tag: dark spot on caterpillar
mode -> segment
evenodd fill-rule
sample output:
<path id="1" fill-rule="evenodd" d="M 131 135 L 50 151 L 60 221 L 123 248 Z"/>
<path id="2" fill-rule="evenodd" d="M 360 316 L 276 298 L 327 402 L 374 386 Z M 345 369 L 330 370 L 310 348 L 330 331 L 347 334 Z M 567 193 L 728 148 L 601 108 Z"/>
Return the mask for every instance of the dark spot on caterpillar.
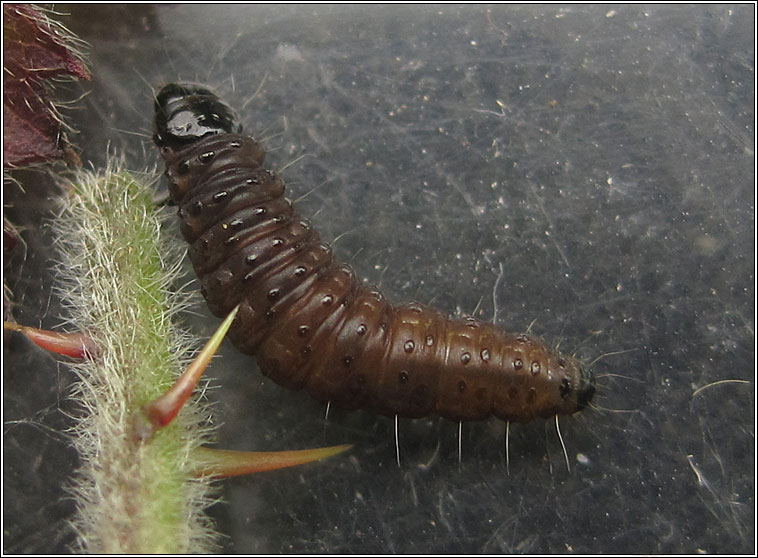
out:
<path id="1" fill-rule="evenodd" d="M 349 408 L 365 408 L 389 415 L 420 417 L 435 414 L 454 420 L 478 420 L 494 415 L 504 420 L 523 421 L 560 414 L 572 414 L 586 407 L 594 393 L 594 377 L 577 359 L 556 354 L 538 340 L 524 334 L 512 334 L 473 318 L 453 319 L 430 307 L 416 303 L 393 307 L 377 289 L 360 284 L 349 266 L 340 265 L 309 223 L 300 217 L 285 197 L 282 179 L 262 167 L 266 153 L 252 138 L 241 135 L 232 109 L 205 87 L 174 84 L 164 87 L 156 97 L 154 139 L 165 161 L 170 194 L 177 206 L 182 234 L 190 245 L 189 256 L 201 282 L 201 291 L 214 315 L 224 316 L 239 303 L 240 309 L 228 336 L 241 351 L 256 355 L 263 373 L 289 389 L 306 389 L 313 397 Z"/>

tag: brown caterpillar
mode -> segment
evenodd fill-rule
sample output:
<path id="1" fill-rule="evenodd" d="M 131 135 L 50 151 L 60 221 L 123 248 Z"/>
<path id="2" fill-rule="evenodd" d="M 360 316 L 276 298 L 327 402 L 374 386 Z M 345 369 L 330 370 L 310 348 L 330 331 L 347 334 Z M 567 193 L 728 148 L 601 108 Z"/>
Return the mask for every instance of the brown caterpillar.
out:
<path id="1" fill-rule="evenodd" d="M 165 161 L 171 198 L 179 207 L 182 234 L 190 245 L 189 253 L 210 310 L 221 318 L 240 303 L 240 310 L 228 336 L 240 351 L 256 355 L 261 372 L 293 391 L 305 388 L 314 398 L 350 409 L 367 409 L 391 416 L 422 417 L 434 414 L 453 420 L 481 420 L 493 415 L 509 422 L 578 412 L 588 404 L 596 390 L 593 375 L 576 358 L 559 356 L 534 337 L 504 332 L 492 325 L 473 318 L 452 319 L 436 309 L 415 303 L 393 307 L 377 289 L 362 285 L 348 265 L 338 263 L 312 226 L 300 217 L 284 194 L 285 186 L 279 177 L 262 167 L 265 152 L 251 137 L 240 135 L 232 110 L 208 89 L 193 85 L 169 84 L 157 94 L 154 139 Z"/>

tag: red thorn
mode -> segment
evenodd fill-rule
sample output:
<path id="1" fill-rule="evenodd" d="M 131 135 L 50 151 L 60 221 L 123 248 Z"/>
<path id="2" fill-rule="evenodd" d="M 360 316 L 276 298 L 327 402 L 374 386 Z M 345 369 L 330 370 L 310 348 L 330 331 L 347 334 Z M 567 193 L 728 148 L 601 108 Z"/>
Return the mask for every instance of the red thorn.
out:
<path id="1" fill-rule="evenodd" d="M 207 476 L 223 478 L 285 468 L 303 464 L 322 459 L 338 454 L 350 449 L 352 445 L 347 444 L 335 446 L 320 448 L 274 452 L 249 452 L 213 449 L 201 446 L 194 450 L 192 456 L 195 463 L 194 476 L 198 477 Z"/>
<path id="2" fill-rule="evenodd" d="M 166 392 L 143 406 L 142 412 L 135 417 L 134 434 L 138 440 L 144 441 L 151 438 L 155 431 L 169 425 L 189 399 L 212 357 L 216 352 L 233 321 L 238 309 L 237 306 L 225 319 L 198 355 L 177 380 Z"/>
<path id="3" fill-rule="evenodd" d="M 11 322 L 4 321 L 4 329 L 19 332 L 23 334 L 36 344 L 46 350 L 67 356 L 80 359 L 95 359 L 99 354 L 99 350 L 93 338 L 88 334 L 80 332 L 74 333 L 65 333 L 46 330 L 21 325 Z"/>

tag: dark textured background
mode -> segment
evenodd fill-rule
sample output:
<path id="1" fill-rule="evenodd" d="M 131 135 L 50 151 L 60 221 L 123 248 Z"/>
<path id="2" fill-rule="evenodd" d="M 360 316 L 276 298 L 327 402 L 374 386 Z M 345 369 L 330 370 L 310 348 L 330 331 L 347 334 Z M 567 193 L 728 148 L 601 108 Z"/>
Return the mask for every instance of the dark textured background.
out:
<path id="1" fill-rule="evenodd" d="M 591 362 L 599 378 L 598 407 L 560 422 L 572 468 L 568 473 L 552 421 L 511 426 L 509 476 L 506 470 L 500 421 L 464 425 L 459 464 L 457 424 L 435 419 L 399 422 L 402 468 L 396 464 L 392 419 L 332 410 L 325 424 L 323 405 L 264 380 L 251 360 L 228 347 L 213 369 L 220 446 L 275 451 L 346 442 L 357 444 L 349 454 L 318 464 L 223 482 L 224 503 L 212 508 L 229 552 L 432 553 L 754 553 L 754 263 L 754 6 L 525 6 L 166 6 L 72 6 L 64 23 L 91 43 L 92 83 L 61 90 L 70 98 L 90 92 L 68 115 L 84 160 L 103 167 L 107 152 L 125 153 L 129 168 L 156 166 L 157 156 L 149 141 L 152 88 L 180 79 L 207 83 L 239 110 L 247 130 L 265 141 L 270 168 L 280 170 L 300 208 L 361 276 L 380 285 L 393 300 L 430 302 L 449 312 L 493 318 L 508 329 L 532 331 Z M 65 398 L 72 374 L 52 358 L 12 335 L 4 349 L 4 549 L 8 552 L 65 551 L 73 536 L 65 521 L 73 511 L 63 489 L 77 462 L 62 432 L 76 408 Z M 39 223 L 53 205 L 47 190 L 28 181 L 24 192 L 6 186 L 6 213 L 26 229 L 27 248 L 4 262 L 21 323 L 54 327 L 61 322 L 49 234 Z M 208 336 L 216 324 L 198 300 L 198 316 L 186 322 L 200 336 Z M 750 381 L 713 386 L 694 396 L 695 389 L 726 378 Z"/>

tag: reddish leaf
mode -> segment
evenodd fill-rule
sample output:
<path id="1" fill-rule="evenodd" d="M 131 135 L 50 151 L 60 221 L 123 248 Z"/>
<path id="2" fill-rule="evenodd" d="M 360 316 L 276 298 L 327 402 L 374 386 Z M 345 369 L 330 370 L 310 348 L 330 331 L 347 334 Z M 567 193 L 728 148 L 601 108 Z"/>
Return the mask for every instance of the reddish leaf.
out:
<path id="1" fill-rule="evenodd" d="M 66 146 L 61 120 L 50 97 L 50 90 L 44 81 L 51 78 L 70 77 L 89 79 L 89 73 L 75 50 L 79 43 L 63 27 L 50 21 L 44 13 L 29 5 L 7 4 L 3 6 L 4 54 L 4 95 L 3 102 L 5 167 L 20 167 L 66 157 L 70 154 Z"/>

